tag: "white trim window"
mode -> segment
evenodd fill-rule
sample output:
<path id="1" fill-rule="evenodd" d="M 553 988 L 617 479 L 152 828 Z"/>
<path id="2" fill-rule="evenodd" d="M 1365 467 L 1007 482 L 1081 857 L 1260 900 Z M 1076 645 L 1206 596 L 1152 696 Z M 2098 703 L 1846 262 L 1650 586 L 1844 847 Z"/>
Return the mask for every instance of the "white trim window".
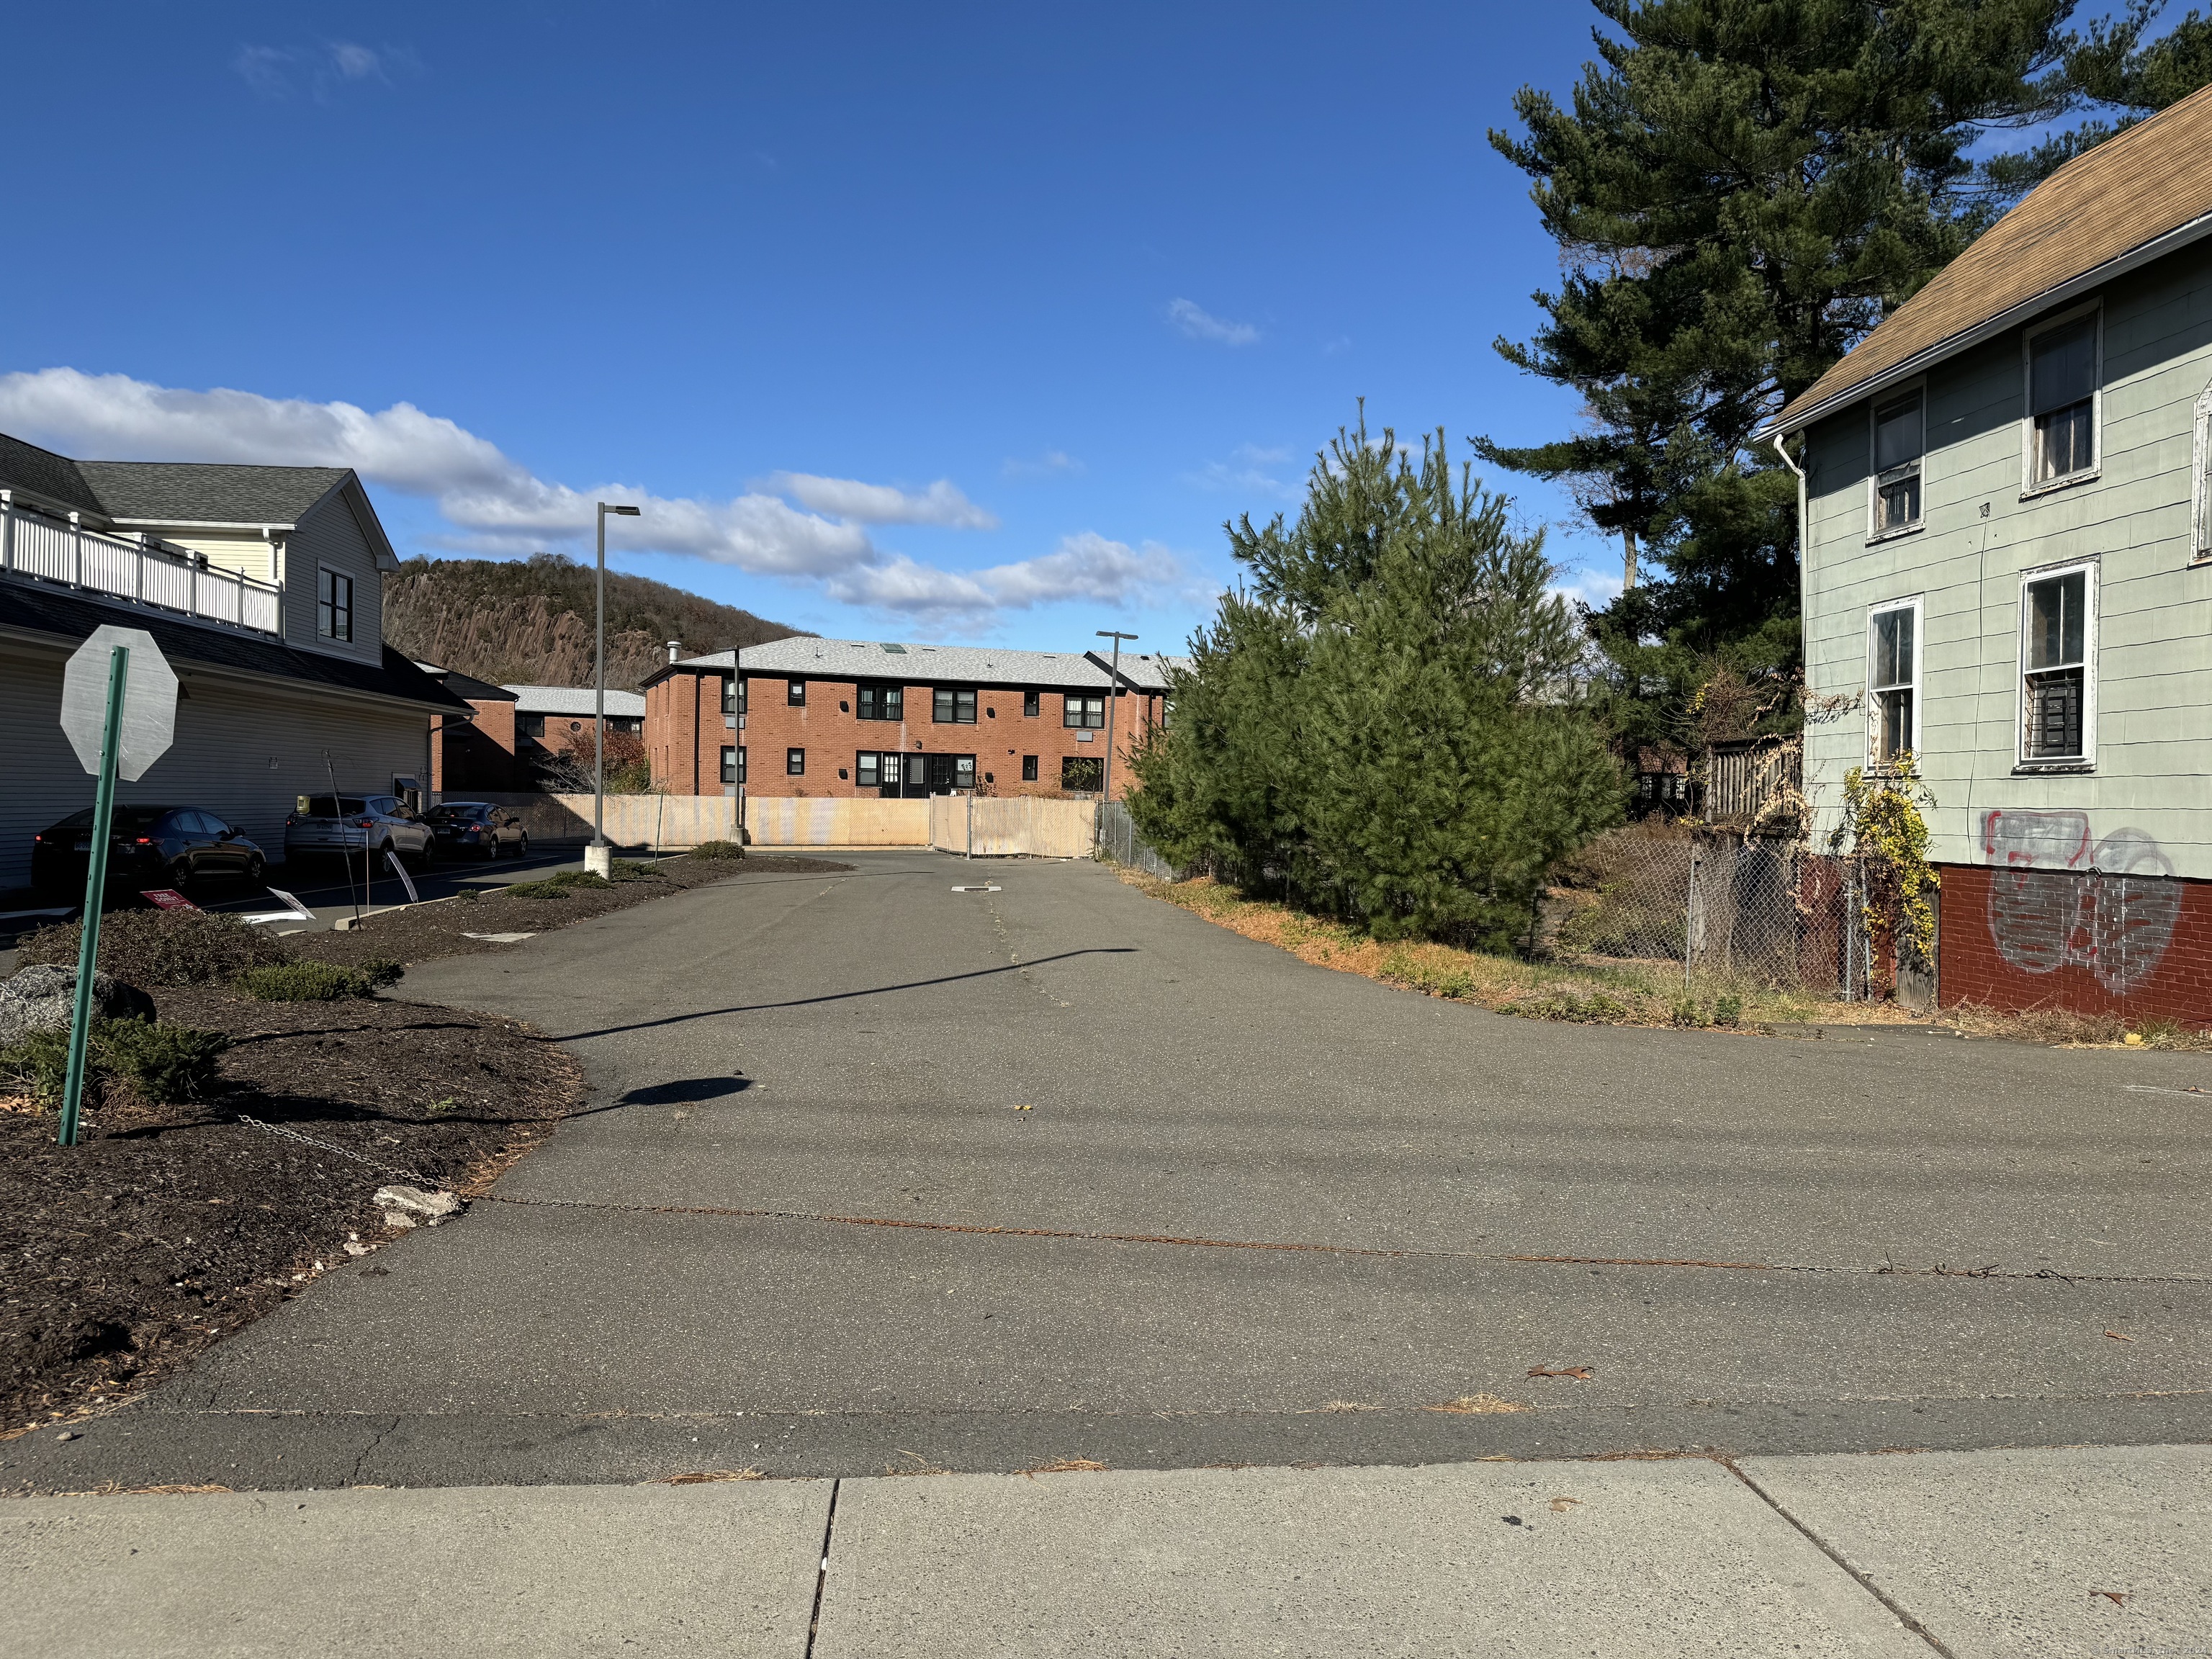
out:
<path id="1" fill-rule="evenodd" d="M 1920 528 L 1923 516 L 1923 466 L 1925 447 L 1924 388 L 1918 387 L 1886 404 L 1876 404 L 1870 408 L 1870 538 L 1878 538 Z"/>
<path id="2" fill-rule="evenodd" d="M 318 567 L 317 630 L 319 637 L 342 642 L 353 641 L 353 577 L 325 565 Z"/>
<path id="3" fill-rule="evenodd" d="M 2094 307 L 2027 335 L 2023 340 L 2027 391 L 2025 489 L 2030 493 L 2093 477 L 2098 470 L 2101 379 L 2101 313 Z"/>
<path id="4" fill-rule="evenodd" d="M 2196 404 L 2192 453 L 2192 528 L 2191 556 L 2193 560 L 2212 559 L 2212 385 L 2209 385 Z"/>
<path id="5" fill-rule="evenodd" d="M 1922 601 L 1918 597 L 1873 606 L 1869 611 L 1868 652 L 1869 761 L 1875 768 L 1887 768 L 1919 747 L 1921 631 Z"/>
<path id="6" fill-rule="evenodd" d="M 2087 766 L 2095 753 L 2095 658 L 2097 613 L 2097 567 L 2092 561 L 2027 573 L 2021 580 L 2019 763 L 2025 767 Z"/>

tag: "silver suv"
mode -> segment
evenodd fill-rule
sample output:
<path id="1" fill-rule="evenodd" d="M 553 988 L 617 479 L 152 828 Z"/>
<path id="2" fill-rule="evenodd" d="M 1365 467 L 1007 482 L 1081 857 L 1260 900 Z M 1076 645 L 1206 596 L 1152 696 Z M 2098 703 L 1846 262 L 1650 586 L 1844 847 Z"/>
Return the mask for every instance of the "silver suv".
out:
<path id="1" fill-rule="evenodd" d="M 286 821 L 285 848 L 287 860 L 351 854 L 366 848 L 373 860 L 389 851 L 421 866 L 429 863 L 434 832 L 398 798 L 390 795 L 359 797 L 325 794 L 298 797 L 297 809 Z"/>

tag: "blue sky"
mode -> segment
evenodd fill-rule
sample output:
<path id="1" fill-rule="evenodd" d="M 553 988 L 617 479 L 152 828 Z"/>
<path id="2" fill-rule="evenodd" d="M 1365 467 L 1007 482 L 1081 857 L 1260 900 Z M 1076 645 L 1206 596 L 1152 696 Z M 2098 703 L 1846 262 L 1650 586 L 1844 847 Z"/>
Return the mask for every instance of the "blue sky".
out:
<path id="1" fill-rule="evenodd" d="M 1527 441 L 1565 429 L 1571 400 L 1507 368 L 1490 343 L 1534 326 L 1529 293 L 1558 275 L 1519 176 L 1484 141 L 1523 82 L 1565 91 L 1589 52 L 1589 12 L 1579 5 L 1189 7 L 313 4 L 84 4 L 28 9 L 11 21 L 10 129 L 48 135 L 0 273 L 0 428 L 84 457 L 339 460 L 360 466 L 402 552 L 588 550 L 589 500 L 606 486 L 649 504 L 615 562 L 803 628 L 848 637 L 975 637 L 1050 649 L 1113 625 L 1178 647 L 1231 576 L 1221 520 L 1292 506 L 1307 459 L 1364 397 L 1376 422 Z M 1555 530 L 1566 584 L 1598 597 L 1618 580 L 1611 548 Z M 1503 479 L 1532 522 L 1565 518 L 1567 504 L 1526 481 Z"/>

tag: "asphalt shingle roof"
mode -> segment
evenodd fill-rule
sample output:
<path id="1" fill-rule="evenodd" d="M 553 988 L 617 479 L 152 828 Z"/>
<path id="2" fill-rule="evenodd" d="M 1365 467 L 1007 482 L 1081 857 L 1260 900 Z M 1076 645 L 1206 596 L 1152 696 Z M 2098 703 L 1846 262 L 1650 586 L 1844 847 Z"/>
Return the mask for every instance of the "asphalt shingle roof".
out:
<path id="1" fill-rule="evenodd" d="M 1776 428 L 1792 431 L 1890 371 L 1929 363 L 1969 343 L 1978 328 L 2030 307 L 2036 301 L 2115 263 L 2148 245 L 2203 221 L 2212 229 L 2212 88 L 2205 88 L 2066 163 L 1948 265 L 1777 416 Z"/>
<path id="2" fill-rule="evenodd" d="M 595 714 L 593 689 L 508 684 L 501 688 L 515 696 L 518 714 L 547 714 L 564 716 L 587 716 Z M 610 716 L 641 719 L 646 713 L 644 696 L 637 691 L 616 690 L 611 687 L 605 691 L 605 713 Z"/>
<path id="3" fill-rule="evenodd" d="M 102 623 L 143 629 L 173 664 L 195 663 L 414 702 L 430 714 L 469 713 L 470 704 L 450 693 L 396 649 L 386 645 L 380 665 L 296 649 L 275 640 L 171 619 L 156 611 L 125 604 L 111 604 L 35 582 L 0 581 L 0 624 L 79 642 Z"/>
<path id="4" fill-rule="evenodd" d="M 907 684 L 1055 687 L 1073 690 L 1103 689 L 1109 683 L 1109 658 L 1101 653 L 1019 651 L 994 647 L 934 646 L 912 643 L 845 641 L 794 636 L 744 649 L 744 665 L 746 672 L 836 680 L 885 679 Z M 1120 662 L 1124 682 L 1140 690 L 1166 690 L 1170 665 L 1182 666 L 1183 660 L 1158 653 L 1123 653 Z M 671 666 L 729 670 L 733 653 L 725 651 L 684 660 Z"/>
<path id="5" fill-rule="evenodd" d="M 104 515 L 105 510 L 75 460 L 0 433 L 0 486 L 33 495 L 65 509 Z"/>
<path id="6" fill-rule="evenodd" d="M 83 462 L 76 464 L 109 516 L 119 520 L 241 524 L 292 524 L 348 477 L 348 469 L 167 462 Z"/>

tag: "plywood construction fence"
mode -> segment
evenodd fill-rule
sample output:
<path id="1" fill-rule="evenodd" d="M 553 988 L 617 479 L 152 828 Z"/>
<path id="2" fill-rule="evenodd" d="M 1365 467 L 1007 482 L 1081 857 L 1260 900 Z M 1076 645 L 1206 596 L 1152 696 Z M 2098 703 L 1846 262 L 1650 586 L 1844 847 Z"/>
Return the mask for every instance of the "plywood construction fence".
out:
<path id="1" fill-rule="evenodd" d="M 928 801 L 800 798 L 750 798 L 744 803 L 750 844 L 764 847 L 922 847 L 928 844 Z M 734 840 L 736 800 L 729 797 L 623 794 L 605 796 L 604 823 L 607 840 L 618 847 L 680 851 L 708 840 Z M 591 795 L 452 791 L 452 798 L 491 802 L 518 814 L 532 841 L 550 844 L 586 843 L 592 836 L 594 798 Z"/>
<path id="2" fill-rule="evenodd" d="M 1097 803 L 1093 800 L 1010 797 L 937 796 L 930 799 L 929 843 L 939 849 L 978 856 L 1089 857 L 1094 849 Z"/>

